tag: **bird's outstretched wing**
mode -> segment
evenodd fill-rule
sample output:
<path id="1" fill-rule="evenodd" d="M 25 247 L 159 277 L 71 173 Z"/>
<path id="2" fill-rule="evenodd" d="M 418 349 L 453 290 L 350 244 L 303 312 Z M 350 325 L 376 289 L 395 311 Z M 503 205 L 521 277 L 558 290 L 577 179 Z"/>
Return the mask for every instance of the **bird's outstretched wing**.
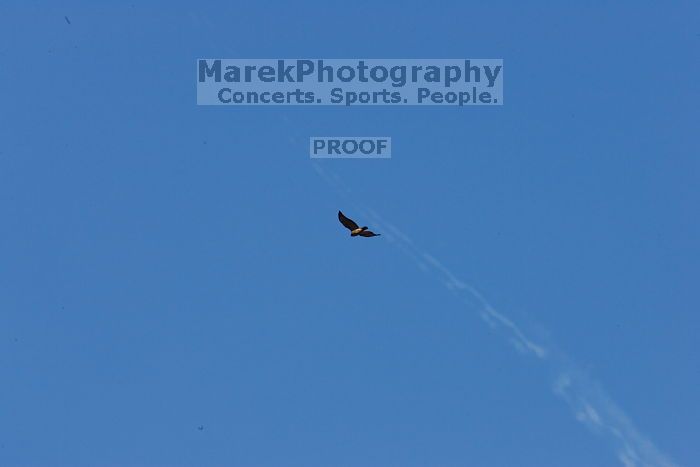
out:
<path id="1" fill-rule="evenodd" d="M 341 224 L 350 230 L 354 230 L 359 228 L 358 224 L 356 223 L 352 220 L 348 218 L 340 211 L 338 211 L 338 217 Z"/>
<path id="2" fill-rule="evenodd" d="M 359 235 L 365 237 L 369 237 L 378 236 L 382 234 L 377 234 L 373 232 L 368 230 L 365 230 L 361 232 L 360 231 Z"/>

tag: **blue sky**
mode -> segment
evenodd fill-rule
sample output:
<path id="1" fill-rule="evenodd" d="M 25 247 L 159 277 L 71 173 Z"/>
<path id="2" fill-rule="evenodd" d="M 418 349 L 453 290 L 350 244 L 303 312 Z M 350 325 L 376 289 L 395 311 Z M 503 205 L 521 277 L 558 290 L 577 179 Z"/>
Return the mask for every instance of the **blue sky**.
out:
<path id="1" fill-rule="evenodd" d="M 500 466 L 599 466 L 635 463 L 694 465 L 700 456 L 694 434 L 700 431 L 697 279 L 700 275 L 698 153 L 700 8 L 696 2 L 618 2 L 614 5 L 542 2 L 416 3 L 287 2 L 95 5 L 89 2 L 5 2 L 0 9 L 0 214 L 0 464 L 12 466 L 203 466 Z M 495 107 L 196 107 L 195 59 L 202 57 L 243 58 L 504 58 L 504 106 Z M 388 160 L 311 161 L 307 154 L 310 135 L 391 135 L 393 158 Z M 483 305 L 464 305 L 475 291 L 527 340 L 547 349 L 547 359 L 516 348 L 513 327 L 485 322 Z M 335 218 L 337 210 L 382 227 L 383 237 L 351 240 Z"/>

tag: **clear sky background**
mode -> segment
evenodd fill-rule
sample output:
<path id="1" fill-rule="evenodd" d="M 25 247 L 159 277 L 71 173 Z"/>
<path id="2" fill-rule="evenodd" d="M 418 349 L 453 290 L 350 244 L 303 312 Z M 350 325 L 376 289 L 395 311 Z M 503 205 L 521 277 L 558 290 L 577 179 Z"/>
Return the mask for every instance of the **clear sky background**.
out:
<path id="1" fill-rule="evenodd" d="M 90 2 L 3 2 L 0 15 L 0 466 L 504 466 L 620 466 L 620 442 L 608 427 L 610 407 L 593 406 L 602 422 L 555 392 L 565 370 L 605 393 L 658 456 L 643 457 L 691 466 L 700 463 L 700 383 L 698 342 L 699 204 L 700 8 L 697 2 L 594 2 L 584 6 L 568 2 L 374 2 L 128 3 L 99 7 Z M 504 58 L 504 107 L 196 107 L 196 58 L 246 58 Z M 370 210 L 411 238 L 417 252 L 430 254 L 461 281 L 472 286 L 529 338 L 572 363 L 558 363 L 514 350 L 508 329 L 493 329 L 445 287 L 436 273 L 422 271 L 393 236 L 351 239 L 335 218 L 338 208 L 360 221 Z M 328 184 L 308 158 L 309 135 L 391 135 L 393 159 L 320 161 L 319 168 L 340 181 Z"/>

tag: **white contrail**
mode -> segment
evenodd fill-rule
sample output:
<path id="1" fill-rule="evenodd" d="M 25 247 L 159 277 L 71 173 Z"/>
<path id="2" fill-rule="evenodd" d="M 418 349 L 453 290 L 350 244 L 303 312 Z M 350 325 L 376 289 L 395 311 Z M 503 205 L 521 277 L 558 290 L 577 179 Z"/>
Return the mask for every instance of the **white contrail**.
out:
<path id="1" fill-rule="evenodd" d="M 350 191 L 333 172 L 324 169 L 316 162 L 312 162 L 314 169 L 334 190 L 356 206 L 356 210 L 371 221 L 388 241 L 409 257 L 420 269 L 437 279 L 471 311 L 476 311 L 478 315 L 492 330 L 497 331 L 521 354 L 533 356 L 551 369 L 556 376 L 552 385 L 553 393 L 566 402 L 572 411 L 575 418 L 592 432 L 604 437 L 613 447 L 620 462 L 626 467 L 672 467 L 676 465 L 647 438 L 639 432 L 632 422 L 603 389 L 601 385 L 583 371 L 562 352 L 550 344 L 546 347 L 527 336 L 510 318 L 498 311 L 472 286 L 460 280 L 447 268 L 431 255 L 420 250 L 407 235 L 371 210 L 359 207 L 351 200 Z"/>

